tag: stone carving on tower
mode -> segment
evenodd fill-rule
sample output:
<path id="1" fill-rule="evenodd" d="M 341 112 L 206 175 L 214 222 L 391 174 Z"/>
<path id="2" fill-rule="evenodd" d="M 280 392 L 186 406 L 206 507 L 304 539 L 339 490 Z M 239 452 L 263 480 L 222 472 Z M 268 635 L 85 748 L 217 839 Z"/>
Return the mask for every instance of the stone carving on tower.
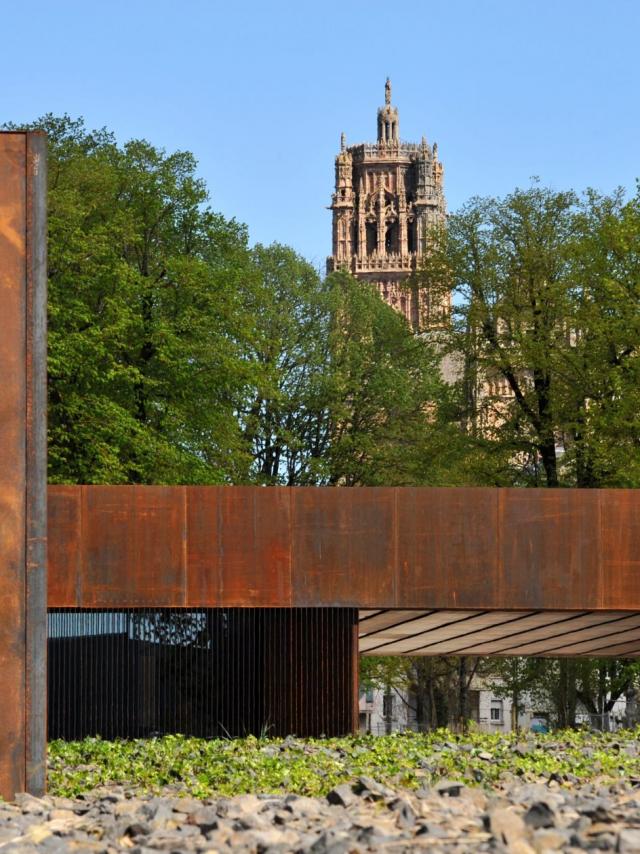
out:
<path id="1" fill-rule="evenodd" d="M 443 189 L 443 168 L 438 159 L 437 145 L 430 146 L 424 136 L 419 144 L 400 141 L 398 109 L 391 104 L 391 84 L 388 77 L 385 86 L 385 104 L 377 112 L 377 142 L 347 146 L 344 133 L 335 163 L 335 191 L 332 197 L 333 227 L 332 255 L 327 259 L 327 270 L 345 269 L 361 280 L 375 284 L 384 300 L 403 314 L 416 332 L 440 325 L 449 316 L 450 299 L 431 301 L 427 292 L 407 287 L 407 281 L 420 262 L 420 258 L 427 249 L 429 227 L 445 223 L 446 211 Z"/>

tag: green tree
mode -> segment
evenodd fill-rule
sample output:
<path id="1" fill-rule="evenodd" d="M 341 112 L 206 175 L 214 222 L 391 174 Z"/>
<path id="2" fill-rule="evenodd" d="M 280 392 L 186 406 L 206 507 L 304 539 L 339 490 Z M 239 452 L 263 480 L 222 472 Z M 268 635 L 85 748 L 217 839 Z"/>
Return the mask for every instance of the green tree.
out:
<path id="1" fill-rule="evenodd" d="M 539 676 L 540 667 L 538 660 L 524 657 L 504 657 L 487 660 L 487 674 L 484 679 L 486 683 L 497 697 L 510 698 L 512 705 L 513 727 L 519 729 L 519 718 L 524 706 L 524 698 L 533 691 Z"/>
<path id="2" fill-rule="evenodd" d="M 413 335 L 404 319 L 382 301 L 374 288 L 340 272 L 323 281 L 309 265 L 289 248 L 278 245 L 268 247 L 257 246 L 252 254 L 262 284 L 253 294 L 255 301 L 251 308 L 257 319 L 253 359 L 258 367 L 260 377 L 241 420 L 254 455 L 254 475 L 259 482 L 296 484 L 327 483 L 344 486 L 436 483 L 449 482 L 449 464 L 464 436 L 450 418 L 450 391 L 440 378 L 439 355 L 427 338 Z"/>
<path id="3" fill-rule="evenodd" d="M 606 198 L 590 192 L 580 199 L 573 192 L 556 192 L 535 186 L 502 199 L 474 199 L 449 220 L 446 231 L 433 233 L 433 247 L 416 279 L 421 286 L 453 288 L 456 293 L 454 321 L 448 335 L 447 350 L 458 354 L 465 368 L 459 383 L 466 406 L 465 425 L 477 448 L 476 470 L 490 483 L 547 486 L 635 485 L 640 461 L 637 420 L 639 321 L 638 305 L 640 272 L 638 197 L 625 204 L 620 193 Z"/>
<path id="4" fill-rule="evenodd" d="M 244 348 L 254 320 L 243 307 L 255 281 L 245 228 L 208 209 L 206 187 L 196 176 L 193 155 L 183 152 L 168 154 L 139 139 L 120 146 L 108 131 L 88 132 L 82 121 L 46 116 L 33 124 L 48 131 L 50 154 L 49 223 L 49 476 L 53 482 L 115 483 L 119 482 L 178 483 L 241 481 L 248 477 L 251 461 L 236 416 L 249 385 L 255 380 Z"/>
<path id="5" fill-rule="evenodd" d="M 531 697 L 537 708 L 547 710 L 553 725 L 562 728 L 570 728 L 575 727 L 578 707 L 578 680 L 580 664 L 580 660 L 567 658 L 551 659 L 531 659 L 530 665 L 535 675 L 531 685 Z"/>
<path id="6" fill-rule="evenodd" d="M 330 395 L 331 439 L 328 455 L 331 483 L 345 485 L 443 485 L 451 479 L 449 464 L 463 435 L 449 417 L 449 390 L 441 377 L 438 350 L 426 337 L 412 334 L 404 318 L 384 303 L 374 288 L 342 272 L 329 277 L 332 296 L 333 320 L 330 344 Z"/>
<path id="7" fill-rule="evenodd" d="M 252 472 L 258 483 L 300 485 L 326 482 L 328 476 L 327 455 L 330 440 L 329 419 L 330 395 L 330 355 L 331 301 L 328 286 L 308 263 L 288 247 L 276 244 L 266 247 L 257 245 L 251 254 L 258 276 L 258 285 L 251 294 L 251 302 L 244 304 L 256 318 L 249 355 L 256 366 L 256 380 L 241 416 L 244 434 L 253 456 Z"/>
<path id="8" fill-rule="evenodd" d="M 623 695 L 627 695 L 630 690 L 639 687 L 640 663 L 634 660 L 613 659 L 581 659 L 576 661 L 577 677 L 577 697 L 590 715 L 595 726 L 600 729 L 606 728 L 608 717 L 611 713 L 615 704 Z"/>
<path id="9" fill-rule="evenodd" d="M 576 484 L 582 486 L 640 486 L 640 239 L 640 191 L 627 202 L 621 190 L 608 197 L 589 190 L 573 220 L 573 238 L 570 250 L 570 289 L 572 309 L 572 345 L 566 353 L 568 372 L 571 382 L 568 386 L 566 464 L 574 471 Z"/>
<path id="10" fill-rule="evenodd" d="M 388 694 L 393 693 L 414 713 L 418 731 L 425 731 L 448 726 L 459 728 L 464 732 L 470 719 L 469 696 L 474 677 L 484 675 L 486 659 L 476 657 L 411 656 L 362 656 L 360 662 L 360 689 L 371 687 L 382 689 Z"/>

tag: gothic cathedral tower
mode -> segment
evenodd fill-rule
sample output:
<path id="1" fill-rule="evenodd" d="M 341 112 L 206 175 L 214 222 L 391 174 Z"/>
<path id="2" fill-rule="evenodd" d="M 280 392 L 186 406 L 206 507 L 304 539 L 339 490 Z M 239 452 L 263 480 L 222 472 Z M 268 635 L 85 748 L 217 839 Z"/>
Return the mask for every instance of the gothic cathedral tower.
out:
<path id="1" fill-rule="evenodd" d="M 420 256 L 427 250 L 427 233 L 431 226 L 444 223 L 446 214 L 443 190 L 443 168 L 438 159 L 437 144 L 429 146 L 424 136 L 420 144 L 401 142 L 399 132 L 399 117 L 397 108 L 391 104 L 391 85 L 388 78 L 385 87 L 385 105 L 377 111 L 377 142 L 346 146 L 344 133 L 341 138 L 341 149 L 335 160 L 335 191 L 332 197 L 333 225 L 332 255 L 327 260 L 327 270 L 345 269 L 361 280 L 375 284 L 386 302 L 404 315 L 416 332 L 437 325 L 448 315 L 449 304 L 432 305 L 424 291 L 413 291 L 403 285 L 419 263 Z"/>

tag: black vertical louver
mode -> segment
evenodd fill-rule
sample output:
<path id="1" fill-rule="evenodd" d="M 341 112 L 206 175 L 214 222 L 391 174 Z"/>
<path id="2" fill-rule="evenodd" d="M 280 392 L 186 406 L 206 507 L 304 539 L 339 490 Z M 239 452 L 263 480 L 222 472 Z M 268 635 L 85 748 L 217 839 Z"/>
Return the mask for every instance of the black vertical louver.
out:
<path id="1" fill-rule="evenodd" d="M 353 727 L 356 676 L 353 643 L 358 610 L 345 608 L 271 608 L 133 609 L 104 610 L 68 609 L 50 610 L 48 620 L 49 689 L 48 714 L 49 738 L 79 739 L 88 736 L 133 738 L 175 733 L 204 737 L 236 737 L 250 734 L 315 736 L 347 734 Z"/>

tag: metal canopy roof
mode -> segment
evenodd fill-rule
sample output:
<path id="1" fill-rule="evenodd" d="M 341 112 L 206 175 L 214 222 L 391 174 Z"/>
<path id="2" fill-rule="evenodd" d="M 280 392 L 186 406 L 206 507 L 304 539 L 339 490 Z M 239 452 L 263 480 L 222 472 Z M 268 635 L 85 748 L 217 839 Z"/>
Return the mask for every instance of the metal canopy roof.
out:
<path id="1" fill-rule="evenodd" d="M 604 657 L 610 656 L 633 657 L 640 656 L 640 613 L 621 611 L 450 611 L 380 610 L 376 611 L 361 611 L 359 615 L 359 649 L 361 654 L 370 655 L 436 656 L 441 655 L 495 656 L 577 656 Z"/>

